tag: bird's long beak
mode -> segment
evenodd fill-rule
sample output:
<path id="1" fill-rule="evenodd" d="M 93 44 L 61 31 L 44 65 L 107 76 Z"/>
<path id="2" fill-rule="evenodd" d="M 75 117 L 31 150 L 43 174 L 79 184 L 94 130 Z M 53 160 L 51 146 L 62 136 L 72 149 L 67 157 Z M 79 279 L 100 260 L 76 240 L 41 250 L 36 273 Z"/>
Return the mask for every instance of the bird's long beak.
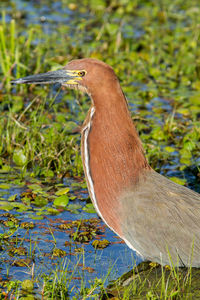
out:
<path id="1" fill-rule="evenodd" d="M 48 73 L 43 73 L 34 75 L 26 76 L 28 77 L 21 78 L 11 81 L 11 83 L 20 84 L 32 84 L 30 83 L 39 84 L 54 84 L 52 83 L 68 84 L 77 85 L 81 78 L 79 74 L 79 71 L 74 70 L 70 70 L 60 69 L 61 70 L 46 72 Z"/>

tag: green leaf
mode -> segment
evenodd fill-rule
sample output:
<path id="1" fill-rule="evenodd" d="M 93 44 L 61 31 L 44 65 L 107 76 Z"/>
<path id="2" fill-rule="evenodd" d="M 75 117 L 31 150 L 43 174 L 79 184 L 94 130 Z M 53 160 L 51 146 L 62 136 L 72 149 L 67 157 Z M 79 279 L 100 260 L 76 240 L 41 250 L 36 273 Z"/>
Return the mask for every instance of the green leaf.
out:
<path id="1" fill-rule="evenodd" d="M 170 146 L 166 146 L 164 149 L 168 152 L 171 153 L 175 151 L 175 148 L 174 148 Z"/>
<path id="2" fill-rule="evenodd" d="M 27 161 L 27 157 L 24 155 L 23 150 L 19 149 L 21 150 L 15 150 L 13 155 L 13 159 L 14 163 L 18 166 L 23 166 L 25 165 Z"/>
<path id="3" fill-rule="evenodd" d="M 61 196 L 59 195 L 64 195 L 68 193 L 70 189 L 66 187 L 67 188 L 63 188 L 57 191 L 55 194 L 56 195 Z"/>
<path id="4" fill-rule="evenodd" d="M 96 211 L 92 203 L 90 203 L 86 204 L 83 208 L 83 212 L 84 211 L 87 213 L 96 213 Z"/>
<path id="5" fill-rule="evenodd" d="M 83 207 L 83 211 L 87 213 L 96 214 L 96 210 L 93 208 L 91 208 Z"/>
<path id="6" fill-rule="evenodd" d="M 37 191 L 42 191 L 42 187 L 40 185 L 36 184 L 30 184 L 32 185 L 28 185 L 28 188 L 34 191 L 39 192 Z"/>
<path id="7" fill-rule="evenodd" d="M 76 204 L 69 204 L 67 208 L 67 209 L 71 210 L 75 210 L 83 208 L 82 207 L 82 205 Z"/>
<path id="8" fill-rule="evenodd" d="M 186 183 L 186 179 L 184 179 L 176 177 L 170 177 L 169 179 L 178 184 L 183 185 Z"/>
<path id="9" fill-rule="evenodd" d="M 28 291 L 32 291 L 34 287 L 34 285 L 33 281 L 32 281 L 28 279 L 27 279 L 23 281 L 21 285 L 22 286 L 22 290 Z"/>
<path id="10" fill-rule="evenodd" d="M 46 206 L 48 204 L 48 200 L 45 198 L 41 196 L 36 196 L 33 203 L 35 206 L 40 207 Z"/>
<path id="11" fill-rule="evenodd" d="M 42 171 L 41 174 L 42 175 L 46 177 L 51 177 L 51 178 L 55 176 L 53 175 L 55 175 L 53 171 L 48 169 L 46 169 Z"/>
<path id="12" fill-rule="evenodd" d="M 156 140 L 159 140 L 160 141 L 165 139 L 165 135 L 162 128 L 158 127 L 158 128 L 153 129 L 152 134 L 152 138 Z"/>
<path id="13" fill-rule="evenodd" d="M 17 196 L 17 194 L 13 194 L 15 195 L 11 195 L 8 199 L 8 201 L 15 201 L 15 200 Z"/>
<path id="14" fill-rule="evenodd" d="M 8 165 L 3 165 L 1 169 L 0 168 L 0 173 L 9 173 L 7 172 L 11 171 L 11 167 Z"/>
<path id="15" fill-rule="evenodd" d="M 33 209 L 30 207 L 32 206 L 24 205 L 26 204 L 15 202 L 17 203 L 12 203 L 13 207 L 20 209 L 17 211 L 21 210 L 19 211 L 25 211 Z"/>
<path id="16" fill-rule="evenodd" d="M 53 206 L 60 207 L 58 206 L 65 207 L 68 205 L 69 199 L 67 195 L 63 195 L 61 196 L 60 196 L 55 199 L 53 204 L 55 205 Z"/>
<path id="17" fill-rule="evenodd" d="M 195 105 L 200 105 L 200 94 L 198 93 L 190 97 L 190 100 L 189 98 L 190 103 L 191 103 Z"/>
<path id="18" fill-rule="evenodd" d="M 60 213 L 59 210 L 56 209 L 51 207 L 48 207 L 47 210 L 48 213 L 52 215 L 56 215 Z"/>
<path id="19" fill-rule="evenodd" d="M 13 209 L 13 206 L 9 203 L 5 203 L 3 204 L 4 203 L 0 204 L 0 210 L 2 210 L 9 211 Z"/>
<path id="20" fill-rule="evenodd" d="M 8 184 L 3 183 L 1 184 L 0 185 L 0 189 L 10 189 L 11 186 Z"/>

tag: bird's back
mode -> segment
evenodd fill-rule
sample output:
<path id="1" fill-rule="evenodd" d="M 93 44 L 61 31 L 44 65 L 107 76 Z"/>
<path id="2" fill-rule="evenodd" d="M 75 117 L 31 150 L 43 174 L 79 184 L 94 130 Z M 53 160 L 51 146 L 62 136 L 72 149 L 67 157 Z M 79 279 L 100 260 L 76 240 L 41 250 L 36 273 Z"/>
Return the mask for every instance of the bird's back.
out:
<path id="1" fill-rule="evenodd" d="M 126 240 L 146 259 L 164 264 L 171 264 L 171 260 L 175 264 L 182 266 L 186 266 L 191 265 L 195 267 L 200 267 L 200 194 L 197 193 L 185 187 L 179 185 L 152 170 L 147 170 L 139 179 L 138 184 L 130 188 L 121 195 L 120 202 L 123 207 L 122 224 L 122 231 Z"/>

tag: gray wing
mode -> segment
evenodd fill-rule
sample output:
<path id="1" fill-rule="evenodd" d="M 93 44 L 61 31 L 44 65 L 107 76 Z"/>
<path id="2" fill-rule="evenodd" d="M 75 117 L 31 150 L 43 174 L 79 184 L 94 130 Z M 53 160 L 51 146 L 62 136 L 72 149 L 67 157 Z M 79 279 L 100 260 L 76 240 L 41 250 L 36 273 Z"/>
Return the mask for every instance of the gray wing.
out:
<path id="1" fill-rule="evenodd" d="M 122 230 L 125 238 L 144 258 L 164 264 L 170 264 L 171 259 L 174 264 L 200 266 L 200 194 L 173 182 L 152 170 L 147 172 L 140 180 L 136 187 L 127 191 L 120 199 L 123 213 L 122 216 Z"/>

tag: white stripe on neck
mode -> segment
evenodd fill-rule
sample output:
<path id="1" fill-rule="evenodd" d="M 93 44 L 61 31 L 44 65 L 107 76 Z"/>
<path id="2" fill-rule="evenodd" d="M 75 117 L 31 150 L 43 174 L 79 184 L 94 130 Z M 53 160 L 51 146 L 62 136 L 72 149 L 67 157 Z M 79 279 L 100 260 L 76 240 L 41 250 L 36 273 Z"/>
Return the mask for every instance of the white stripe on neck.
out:
<path id="1" fill-rule="evenodd" d="M 93 116 L 95 112 L 95 108 L 93 107 L 92 106 L 90 113 L 90 117 L 89 121 L 82 130 L 83 140 L 83 150 L 84 148 L 83 162 L 85 170 L 86 179 L 87 179 L 88 188 L 92 202 L 98 214 L 107 226 L 116 234 L 122 239 L 123 239 L 128 246 L 130 248 L 136 252 L 140 255 L 141 255 L 131 244 L 130 242 L 125 239 L 125 238 L 120 236 L 105 220 L 102 215 L 98 207 L 96 196 L 95 194 L 93 181 L 90 172 L 89 158 L 88 139 L 89 133 L 91 128 L 92 120 Z"/>

